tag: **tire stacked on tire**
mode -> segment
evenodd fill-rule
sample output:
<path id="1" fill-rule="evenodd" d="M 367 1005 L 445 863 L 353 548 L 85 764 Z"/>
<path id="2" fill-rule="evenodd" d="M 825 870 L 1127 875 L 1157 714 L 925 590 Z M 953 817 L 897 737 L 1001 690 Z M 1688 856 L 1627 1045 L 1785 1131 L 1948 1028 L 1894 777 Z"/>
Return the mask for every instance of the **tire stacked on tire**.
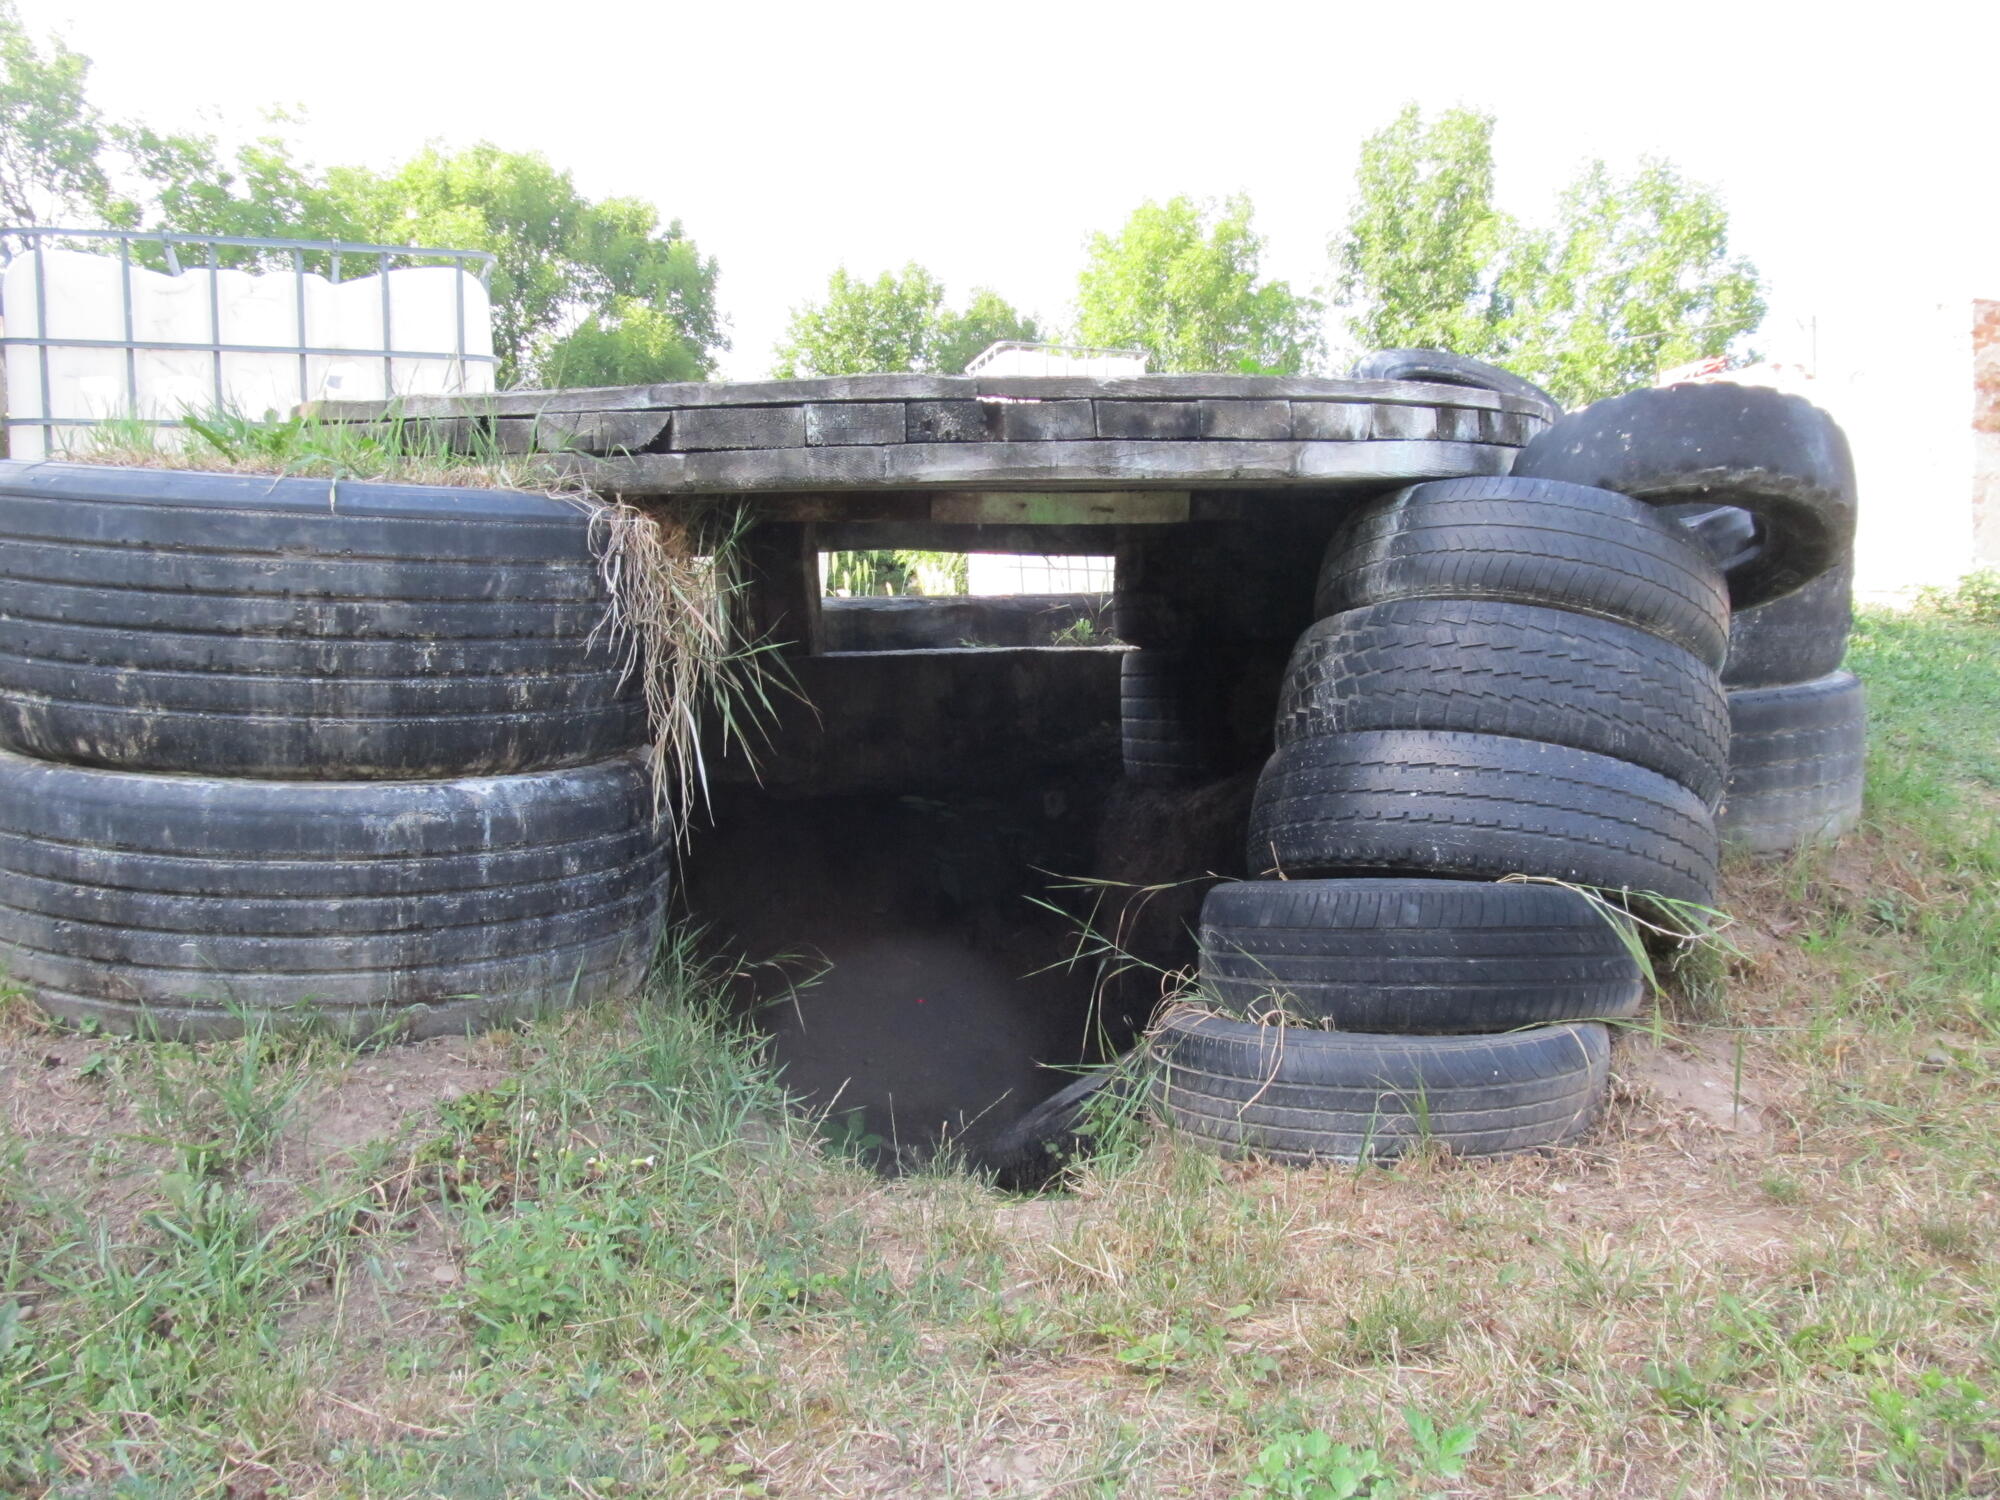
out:
<path id="1" fill-rule="evenodd" d="M 1741 612 L 1732 623 L 1730 654 L 1723 671 L 1731 720 L 1731 774 L 1719 822 L 1724 843 L 1758 856 L 1780 856 L 1840 837 L 1859 824 L 1863 805 L 1866 723 L 1864 695 L 1857 677 L 1841 669 L 1851 625 L 1852 557 L 1797 592 Z"/>
<path id="2" fill-rule="evenodd" d="M 1843 835 L 1860 821 L 1865 763 L 1865 709 L 1860 682 L 1841 669 L 1851 618 L 1856 483 L 1846 437 L 1827 414 L 1798 396 L 1763 388 L 1714 383 L 1643 390 L 1597 403 L 1554 424 L 1524 447 L 1513 472 L 1610 488 L 1669 510 L 1708 512 L 1718 535 L 1730 536 L 1747 517 L 1755 533 L 1723 559 L 1734 612 L 1723 673 L 1731 722 L 1730 776 L 1719 823 L 1724 842 L 1757 855 L 1780 855 Z"/>
<path id="3" fill-rule="evenodd" d="M 1631 1015 L 1642 1001 L 1639 960 L 1613 917 L 1574 884 L 1632 901 L 1712 902 L 1717 854 L 1714 809 L 1726 780 L 1727 716 L 1718 670 L 1727 642 L 1728 606 L 1720 571 L 1689 535 L 1647 506 L 1600 488 L 1486 477 L 1417 485 L 1361 509 L 1328 546 L 1313 625 L 1294 648 L 1281 697 L 1275 743 L 1251 812 L 1250 865 L 1266 877 L 1211 892 L 1200 931 L 1202 987 L 1217 1013 L 1167 1017 L 1156 1039 L 1159 1099 L 1180 1128 L 1219 1150 L 1298 1160 L 1392 1155 L 1426 1138 L 1468 1155 L 1559 1145 L 1586 1129 L 1600 1110 L 1608 1078 L 1608 1021 Z M 1513 874 L 1568 884 L 1502 881 Z"/>
<path id="4" fill-rule="evenodd" d="M 0 464 L 0 965 L 54 1017 L 123 1032 L 192 1039 L 233 1034 L 249 1022 L 307 1022 L 352 1035 L 438 1035 L 632 990 L 649 968 L 664 917 L 668 869 L 640 759 L 644 709 L 600 629 L 607 604 L 584 513 L 563 501 L 520 493 L 72 466 Z"/>

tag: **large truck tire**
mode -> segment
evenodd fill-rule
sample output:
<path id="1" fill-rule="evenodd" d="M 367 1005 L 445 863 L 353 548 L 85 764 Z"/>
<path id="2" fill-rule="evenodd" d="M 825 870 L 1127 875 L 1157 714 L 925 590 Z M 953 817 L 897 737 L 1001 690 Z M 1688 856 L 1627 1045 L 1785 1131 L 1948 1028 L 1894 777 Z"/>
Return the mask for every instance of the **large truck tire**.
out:
<path id="1" fill-rule="evenodd" d="M 1714 668 L 1726 653 L 1729 604 L 1720 572 L 1696 539 L 1648 506 L 1604 489 L 1503 476 L 1436 481 L 1410 487 L 1361 508 L 1333 534 L 1325 555 L 1316 600 L 1317 616 L 1403 599 L 1489 600 L 1562 609 L 1630 625 L 1683 647 Z"/>
<path id="2" fill-rule="evenodd" d="M 636 756 L 517 776 L 414 782 L 298 783 L 64 767 L 0 752 L 0 968 L 55 1017 L 123 1033 L 189 1040 L 234 1034 L 247 1023 L 319 1025 L 348 1036 L 424 1036 L 483 1028 L 536 1012 L 629 993 L 644 978 L 659 943 L 667 883 L 666 852 L 654 825 L 651 783 Z"/>
<path id="3" fill-rule="evenodd" d="M 1845 435 L 1828 414 L 1801 397 L 1772 389 L 1717 382 L 1644 389 L 1599 401 L 1556 422 L 1523 447 L 1511 471 L 1516 475 L 1601 487 L 1660 506 L 1697 501 L 1748 510 L 1759 522 L 1756 554 L 1732 567 L 1727 575 L 1732 606 L 1740 611 L 1786 596 L 1838 565 L 1850 552 L 1855 530 L 1856 488 L 1854 465 Z"/>
<path id="4" fill-rule="evenodd" d="M 116 769 L 284 779 L 407 780 L 515 773 L 588 763 L 643 744 L 647 726 L 638 681 L 605 629 L 608 600 L 584 509 L 548 496 L 496 490 L 322 481 L 84 465 L 0 463 L 0 747 L 56 762 Z"/>
<path id="5" fill-rule="evenodd" d="M 1253 873 L 1296 876 L 1430 875 L 1482 880 L 1518 874 L 1707 907 L 1714 899 L 1718 850 L 1714 814 L 1693 792 L 1664 776 L 1613 758 L 1567 747 L 1490 735 L 1419 730 L 1358 732 L 1301 739 L 1276 751 L 1260 778 L 1250 817 L 1247 853 Z"/>
<path id="6" fill-rule="evenodd" d="M 1629 1017 L 1642 1005 L 1643 979 L 1629 933 L 1612 924 L 1624 921 L 1573 889 L 1534 882 L 1480 882 L 1415 878 L 1231 882 L 1213 888 L 1204 902 L 1200 927 L 1200 989 L 1204 997 L 1230 1014 L 1251 1018 L 1274 1011 L 1298 1022 L 1343 1031 L 1406 1034 L 1494 1032 L 1553 1022 Z"/>
<path id="7" fill-rule="evenodd" d="M 1718 825 L 1726 844 L 1762 856 L 1781 855 L 1840 837 L 1858 825 L 1863 809 L 1866 725 L 1863 689 L 1852 673 L 1837 672 L 1811 682 L 1730 692 L 1732 728 L 1731 775 Z"/>
<path id="8" fill-rule="evenodd" d="M 1318 734 L 1366 730 L 1429 729 L 1499 735 L 1564 745 L 1615 757 L 1670 777 L 1712 806 L 1719 800 L 1728 769 L 1728 712 L 1715 670 L 1682 648 L 1632 626 L 1564 611 L 1497 601 L 1405 600 L 1346 611 L 1316 622 L 1293 651 L 1279 705 L 1275 736 L 1280 746 Z"/>
<path id="9" fill-rule="evenodd" d="M 1601 1024 L 1585 1023 L 1498 1034 L 1443 1037 L 1384 1036 L 1252 1023 L 1220 1015 L 1185 1012 L 1168 1016 L 1154 1035 L 1154 1100 L 1176 1128 L 1205 1147 L 1227 1156 L 1259 1156 L 1290 1163 L 1393 1158 L 1429 1142 L 1460 1155 L 1499 1155 L 1560 1145 L 1586 1132 L 1601 1112 L 1608 1082 L 1609 1037 Z"/>

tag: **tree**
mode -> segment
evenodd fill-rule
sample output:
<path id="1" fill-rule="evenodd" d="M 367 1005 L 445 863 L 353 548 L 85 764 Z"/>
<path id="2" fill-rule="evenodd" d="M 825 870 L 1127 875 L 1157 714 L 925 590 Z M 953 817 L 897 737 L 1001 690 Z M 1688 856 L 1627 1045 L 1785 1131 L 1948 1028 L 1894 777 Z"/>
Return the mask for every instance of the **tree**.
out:
<path id="1" fill-rule="evenodd" d="M 45 222 L 57 210 L 91 215 L 112 226 L 212 235 L 356 241 L 491 251 L 497 258 L 491 285 L 495 346 L 502 383 L 636 383 L 707 378 L 727 341 L 715 302 L 717 263 L 702 256 L 676 220 L 662 224 L 655 208 L 634 198 L 586 199 L 570 175 L 538 154 L 507 152 L 487 142 L 454 153 L 431 147 L 386 173 L 352 165 L 324 171 L 300 159 L 284 134 L 285 116 L 270 115 L 271 133 L 228 150 L 214 136 L 162 134 L 141 124 L 106 121 L 86 97 L 88 61 L 55 41 L 46 59 L 22 30 L 10 0 L 0 2 L 0 211 L 27 222 Z M 289 256 L 225 250 L 222 264 L 289 264 Z M 159 248 L 140 246 L 140 260 L 159 265 Z"/>
<path id="2" fill-rule="evenodd" d="M 932 360 L 939 374 L 962 374 L 971 361 L 995 343 L 1008 341 L 1041 342 L 1042 334 L 1035 320 L 1020 313 L 991 289 L 976 288 L 964 312 L 943 312 L 935 331 Z"/>
<path id="3" fill-rule="evenodd" d="M 1354 308 L 1347 327 L 1362 349 L 1441 348 L 1480 359 L 1494 354 L 1503 315 L 1490 287 L 1492 263 L 1510 228 L 1493 209 L 1492 117 L 1449 109 L 1427 128 L 1416 105 L 1409 105 L 1390 126 L 1363 142 L 1356 178 L 1357 202 L 1338 254 L 1340 295 Z"/>
<path id="4" fill-rule="evenodd" d="M 1279 281 L 1258 283 L 1258 269 L 1264 242 L 1251 228 L 1252 206 L 1245 196 L 1231 197 L 1218 210 L 1180 195 L 1163 204 L 1147 201 L 1134 211 L 1116 238 L 1098 232 L 1089 241 L 1089 263 L 1080 275 L 1078 337 L 1084 344 L 1144 348 L 1153 368 L 1162 371 L 1235 371 L 1292 374 L 1305 370 L 1319 354 L 1319 303 Z"/>
<path id="5" fill-rule="evenodd" d="M 1517 234 L 1498 279 L 1500 299 L 1511 308 L 1508 360 L 1566 402 L 1581 403 L 1649 384 L 1665 369 L 1725 354 L 1760 325 L 1766 309 L 1756 271 L 1746 259 L 1729 256 L 1726 211 L 1711 190 L 1684 181 L 1670 163 L 1647 159 L 1628 179 L 1613 179 L 1602 162 L 1592 162 L 1562 196 L 1553 231 Z"/>
<path id="6" fill-rule="evenodd" d="M 639 383 L 707 378 L 725 341 L 715 303 L 716 262 L 701 257 L 676 220 L 662 228 L 653 207 L 634 199 L 587 200 L 568 174 L 537 153 L 510 153 L 486 142 L 452 154 L 430 147 L 391 172 L 341 166 L 324 173 L 297 160 L 282 137 L 267 137 L 241 147 L 227 160 L 212 137 L 162 137 L 141 129 L 126 136 L 134 168 L 150 189 L 149 214 L 157 226 L 190 233 L 327 239 L 487 250 L 497 255 L 491 283 L 494 339 L 501 383 Z"/>
<path id="7" fill-rule="evenodd" d="M 1667 162 L 1648 160 L 1623 180 L 1592 161 L 1562 195 L 1552 225 L 1526 228 L 1493 206 L 1492 117 L 1452 109 L 1428 127 L 1414 105 L 1362 146 L 1354 212 L 1336 252 L 1349 333 L 1362 348 L 1439 347 L 1494 362 L 1542 384 L 1567 404 L 1580 404 L 1649 383 L 1670 366 L 1727 353 L 1760 324 L 1765 309 L 1755 266 L 1729 254 L 1726 210 L 1711 189 L 1688 182 Z"/>
<path id="8" fill-rule="evenodd" d="M 779 378 L 901 372 L 957 374 L 991 343 L 1002 339 L 1037 340 L 1037 325 L 989 289 L 976 289 L 963 312 L 946 308 L 944 286 L 925 268 L 910 262 L 900 273 L 884 272 L 871 282 L 856 278 L 842 266 L 830 275 L 825 299 L 793 310 L 784 341 L 777 346 L 774 372 Z"/>
<path id="9" fill-rule="evenodd" d="M 90 62 L 53 38 L 46 58 L 26 31 L 11 0 L 0 0 L 0 215 L 18 224 L 46 223 L 59 216 L 95 213 L 110 197 L 109 184 L 100 161 L 106 142 L 105 123 L 84 92 Z"/>

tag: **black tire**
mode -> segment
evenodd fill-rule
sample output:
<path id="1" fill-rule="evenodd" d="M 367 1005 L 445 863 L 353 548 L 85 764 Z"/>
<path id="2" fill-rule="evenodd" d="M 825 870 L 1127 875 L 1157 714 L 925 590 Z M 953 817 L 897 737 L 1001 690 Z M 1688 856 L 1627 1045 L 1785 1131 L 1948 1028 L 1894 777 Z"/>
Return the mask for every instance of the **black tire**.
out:
<path id="1" fill-rule="evenodd" d="M 276 1023 L 312 1022 L 346 1034 L 431 1035 L 485 1027 L 522 1014 L 627 992 L 642 979 L 658 941 L 666 886 L 665 852 L 652 824 L 650 783 L 635 758 L 518 776 L 422 782 L 334 784 L 155 775 L 57 766 L 0 752 L 0 963 L 51 1015 L 116 1031 L 191 1039 L 235 1034 L 246 1016 Z"/>
<path id="2" fill-rule="evenodd" d="M 644 743 L 646 722 L 637 683 L 600 629 L 608 606 L 583 511 L 558 499 L 522 493 L 49 464 L 0 464 L 0 746 L 49 760 L 119 769 L 290 779 L 418 779 L 510 773 L 586 763 Z"/>
<path id="3" fill-rule="evenodd" d="M 1721 575 L 1693 538 L 1644 505 L 1603 490 L 1506 476 L 1439 481 L 1414 486 L 1362 508 L 1337 530 L 1326 551 L 1316 599 L 1317 616 L 1402 599 L 1486 599 L 1561 609 L 1624 623 L 1680 645 L 1711 666 L 1719 666 L 1727 649 L 1728 605 Z"/>
<path id="4" fill-rule="evenodd" d="M 1497 366 L 1441 350 L 1414 348 L 1378 351 L 1362 357 L 1352 367 L 1349 378 L 1369 380 L 1403 380 L 1487 390 L 1530 404 L 1545 421 L 1553 422 L 1563 414 L 1560 404 L 1540 386 Z"/>
<path id="5" fill-rule="evenodd" d="M 1728 713 L 1716 671 L 1680 647 L 1627 625 L 1559 610 L 1497 602 L 1421 599 L 1365 607 L 1329 616 L 1310 628 L 1293 652 L 1279 706 L 1275 739 L 1280 746 L 1314 735 L 1365 730 L 1430 729 L 1499 735 L 1563 745 L 1623 759 L 1674 779 L 1712 806 L 1720 799 L 1728 766 Z"/>
<path id="6" fill-rule="evenodd" d="M 1846 654 L 1852 622 L 1852 557 L 1792 594 L 1740 612 L 1732 617 L 1729 654 L 1722 671 L 1722 683 L 1731 688 L 1767 687 L 1810 682 L 1837 672 Z"/>
<path id="7" fill-rule="evenodd" d="M 1396 1157 L 1430 1140 L 1462 1156 L 1507 1154 L 1559 1145 L 1587 1131 L 1601 1110 L 1608 1080 L 1609 1037 L 1602 1024 L 1582 1023 L 1498 1034 L 1446 1037 L 1381 1036 L 1284 1026 L 1263 1026 L 1217 1015 L 1170 1016 L 1154 1034 L 1155 1100 L 1179 1130 L 1226 1156 L 1257 1155 L 1288 1162 Z"/>
<path id="8" fill-rule="evenodd" d="M 1253 1016 L 1275 1009 L 1307 1025 L 1370 1033 L 1433 1034 L 1505 1031 L 1544 1023 L 1630 1017 L 1643 1002 L 1643 981 L 1637 958 L 1606 912 L 1576 891 L 1551 885 L 1412 879 L 1242 881 L 1216 886 L 1205 899 L 1200 930 L 1202 993 L 1230 1015 Z"/>
<path id="9" fill-rule="evenodd" d="M 1087 1113 L 1093 1100 L 1109 1090 L 1114 1094 L 1127 1094 L 1134 1086 L 1128 1071 L 1130 1063 L 1122 1062 L 1083 1075 L 1039 1103 L 993 1137 L 980 1154 L 980 1164 L 993 1173 L 996 1185 L 1012 1191 L 1031 1191 L 1044 1185 L 1067 1165 L 1088 1156 L 1094 1145 L 1087 1131 Z"/>
<path id="10" fill-rule="evenodd" d="M 1763 388 L 1714 383 L 1644 389 L 1598 402 L 1563 418 L 1525 445 L 1514 463 L 1514 474 L 1600 487 L 1659 504 L 1696 501 L 1748 510 L 1760 523 L 1757 555 L 1732 568 L 1728 575 L 1731 604 L 1741 610 L 1785 596 L 1834 567 L 1848 554 L 1855 533 L 1856 475 L 1846 438 L 1830 415 L 1798 396 Z"/>
<path id="11" fill-rule="evenodd" d="M 1146 785 L 1184 784 L 1209 778 L 1223 759 L 1223 689 L 1214 652 L 1198 648 L 1139 648 L 1126 653 L 1120 664 L 1120 720 L 1123 770 L 1128 779 Z"/>
<path id="12" fill-rule="evenodd" d="M 1733 691 L 1729 695 L 1733 731 L 1731 776 L 1718 826 L 1726 843 L 1759 855 L 1782 854 L 1839 837 L 1858 825 L 1863 805 L 1866 723 L 1863 687 L 1851 673 L 1837 672 L 1809 683 Z"/>
<path id="13" fill-rule="evenodd" d="M 1496 879 L 1509 874 L 1541 876 L 1615 892 L 1650 893 L 1680 902 L 1711 904 L 1715 887 L 1717 847 L 1713 813 L 1695 794 L 1664 776 L 1607 756 L 1519 739 L 1434 731 L 1375 732 L 1318 736 L 1284 746 L 1268 762 L 1253 799 L 1248 844 L 1249 868 L 1255 873 L 1322 877 L 1386 874 Z"/>

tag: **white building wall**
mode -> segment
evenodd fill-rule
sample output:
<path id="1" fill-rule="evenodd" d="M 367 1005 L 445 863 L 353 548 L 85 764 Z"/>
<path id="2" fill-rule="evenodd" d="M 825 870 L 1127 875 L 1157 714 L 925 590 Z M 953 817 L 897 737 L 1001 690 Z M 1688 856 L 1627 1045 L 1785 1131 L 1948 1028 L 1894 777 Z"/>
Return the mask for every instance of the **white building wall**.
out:
<path id="1" fill-rule="evenodd" d="M 1967 300 L 1899 300 L 1886 296 L 1841 311 L 1767 326 L 1758 338 L 1772 353 L 1767 363 L 1717 378 L 1793 390 L 1828 411 L 1844 428 L 1855 456 L 1859 496 L 1856 569 L 1856 595 L 1876 599 L 1906 598 L 1922 585 L 1949 585 L 1977 566 L 1973 518 L 1974 454 L 1972 423 L 1972 308 Z"/>

